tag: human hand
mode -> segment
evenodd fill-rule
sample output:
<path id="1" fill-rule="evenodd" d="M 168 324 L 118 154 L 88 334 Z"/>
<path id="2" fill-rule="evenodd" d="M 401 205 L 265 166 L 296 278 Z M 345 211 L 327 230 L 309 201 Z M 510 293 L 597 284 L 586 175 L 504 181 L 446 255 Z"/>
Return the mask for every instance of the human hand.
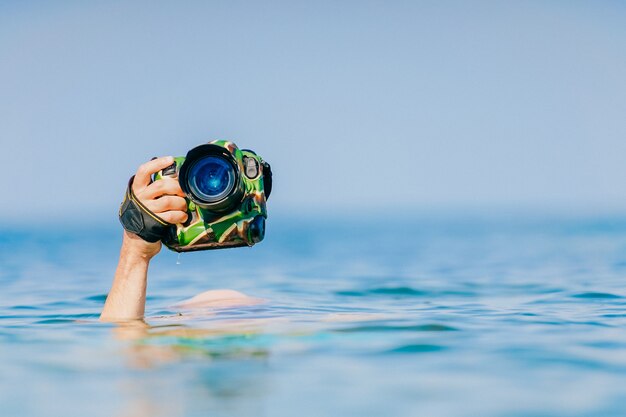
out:
<path id="1" fill-rule="evenodd" d="M 133 192 L 139 201 L 147 208 L 162 219 L 172 224 L 183 223 L 187 220 L 187 205 L 184 194 L 177 179 L 169 177 L 164 177 L 152 183 L 151 176 L 157 172 L 171 165 L 174 161 L 173 157 L 167 156 L 154 159 L 141 165 L 136 172 L 132 187 Z"/>
<path id="2" fill-rule="evenodd" d="M 187 204 L 182 190 L 177 179 L 165 177 L 157 181 L 152 182 L 151 178 L 153 174 L 172 164 L 175 160 L 170 156 L 154 159 L 141 165 L 136 172 L 132 186 L 132 190 L 137 200 L 153 213 L 165 221 L 172 224 L 183 223 L 187 220 Z M 124 247 L 136 254 L 149 259 L 158 253 L 161 247 L 161 242 L 148 242 L 125 230 L 124 241 Z"/>

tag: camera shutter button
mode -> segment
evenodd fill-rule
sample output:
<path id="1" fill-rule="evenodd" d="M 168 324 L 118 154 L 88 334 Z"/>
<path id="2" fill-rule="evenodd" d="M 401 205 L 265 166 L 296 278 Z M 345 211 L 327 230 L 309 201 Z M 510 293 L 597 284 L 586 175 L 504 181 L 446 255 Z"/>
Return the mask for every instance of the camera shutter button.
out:
<path id="1" fill-rule="evenodd" d="M 258 176 L 259 170 L 259 166 L 257 161 L 253 158 L 248 157 L 244 157 L 243 159 L 245 167 L 245 173 L 246 177 L 252 179 Z"/>

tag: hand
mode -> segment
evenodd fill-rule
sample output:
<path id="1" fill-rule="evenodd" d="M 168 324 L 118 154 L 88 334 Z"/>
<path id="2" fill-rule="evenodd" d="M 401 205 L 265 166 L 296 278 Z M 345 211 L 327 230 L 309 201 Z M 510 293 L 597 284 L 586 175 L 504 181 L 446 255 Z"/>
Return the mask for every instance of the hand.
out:
<path id="1" fill-rule="evenodd" d="M 174 162 L 173 157 L 168 156 L 155 159 L 145 163 L 139 167 L 135 175 L 132 187 L 133 192 L 139 201 L 147 208 L 165 221 L 173 224 L 184 223 L 187 219 L 187 204 L 182 190 L 177 179 L 165 177 L 157 181 L 151 182 L 151 176 Z M 150 243 L 145 241 L 133 234 L 125 231 L 124 240 L 124 248 L 145 258 L 150 259 L 158 253 L 161 247 L 161 242 Z"/>
<path id="2" fill-rule="evenodd" d="M 151 176 L 157 172 L 171 165 L 174 161 L 173 157 L 169 156 L 155 159 L 145 163 L 138 168 L 133 182 L 132 189 L 135 195 L 140 202 L 151 211 L 167 222 L 174 224 L 183 223 L 187 220 L 187 205 L 184 194 L 177 179 L 169 177 L 164 177 L 157 181 L 151 182 Z"/>

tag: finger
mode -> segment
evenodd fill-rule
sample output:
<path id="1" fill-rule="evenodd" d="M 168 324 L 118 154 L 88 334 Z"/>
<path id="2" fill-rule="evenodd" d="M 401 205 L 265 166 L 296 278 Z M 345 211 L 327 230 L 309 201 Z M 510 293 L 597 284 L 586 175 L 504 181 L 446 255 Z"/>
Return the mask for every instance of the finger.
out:
<path id="1" fill-rule="evenodd" d="M 166 177 L 154 182 L 146 187 L 138 196 L 142 199 L 148 200 L 163 196 L 164 195 L 176 195 L 182 197 L 186 196 L 183 192 L 177 179 L 176 179 Z"/>
<path id="2" fill-rule="evenodd" d="M 171 165 L 174 161 L 173 156 L 167 156 L 154 159 L 143 164 L 139 167 L 135 175 L 133 186 L 134 191 L 143 189 L 150 184 L 151 180 L 151 176 L 155 173 L 166 167 Z"/>
<path id="3" fill-rule="evenodd" d="M 167 211 L 165 212 L 159 213 L 158 216 L 167 222 L 175 224 L 184 223 L 187 219 L 187 213 L 183 211 Z"/>
<path id="4" fill-rule="evenodd" d="M 160 213 L 173 210 L 182 211 L 187 211 L 187 203 L 185 199 L 178 196 L 174 196 L 166 195 L 156 199 L 146 200 L 144 204 L 148 209 L 155 213 Z"/>

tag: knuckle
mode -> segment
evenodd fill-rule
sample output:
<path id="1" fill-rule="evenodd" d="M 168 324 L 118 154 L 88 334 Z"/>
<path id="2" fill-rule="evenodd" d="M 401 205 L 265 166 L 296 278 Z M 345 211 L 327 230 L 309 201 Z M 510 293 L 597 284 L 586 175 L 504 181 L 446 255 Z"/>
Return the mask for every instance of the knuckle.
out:
<path id="1" fill-rule="evenodd" d="M 169 196 L 163 196 L 162 198 L 161 196 L 162 203 L 164 207 L 164 209 L 171 210 L 174 206 L 174 202 L 173 202 L 171 197 Z"/>
<path id="2" fill-rule="evenodd" d="M 171 179 L 171 180 L 168 185 L 168 189 L 169 193 L 175 196 L 179 195 L 180 186 L 177 180 Z"/>
<path id="3" fill-rule="evenodd" d="M 137 170 L 137 175 L 146 175 L 148 170 L 145 163 L 141 165 L 140 165 Z"/>
<path id="4" fill-rule="evenodd" d="M 159 217 L 165 221 L 171 223 L 173 223 L 171 213 L 169 212 L 159 213 Z"/>
<path id="5" fill-rule="evenodd" d="M 180 223 L 184 222 L 186 215 L 187 214 L 181 211 L 175 211 L 175 219 L 176 223 Z"/>
<path id="6" fill-rule="evenodd" d="M 187 203 L 185 199 L 181 197 L 178 196 L 173 198 L 177 199 L 176 200 L 176 204 L 178 209 L 185 211 L 187 207 Z"/>

